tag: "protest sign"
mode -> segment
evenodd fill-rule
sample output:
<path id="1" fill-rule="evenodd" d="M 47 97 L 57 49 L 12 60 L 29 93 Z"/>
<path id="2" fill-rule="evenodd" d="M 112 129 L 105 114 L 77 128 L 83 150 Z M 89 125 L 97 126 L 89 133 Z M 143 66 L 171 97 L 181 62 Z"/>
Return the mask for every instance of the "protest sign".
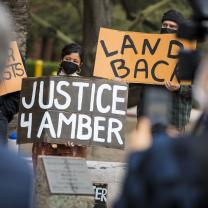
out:
<path id="1" fill-rule="evenodd" d="M 18 143 L 39 142 L 60 143 L 73 142 L 74 144 L 89 145 L 99 145 L 107 147 L 122 149 L 124 148 L 124 129 L 126 117 L 128 85 L 124 83 L 102 79 L 73 77 L 43 77 L 41 78 L 29 78 L 23 80 L 22 90 L 20 102 L 20 108 L 18 126 Z"/>
<path id="2" fill-rule="evenodd" d="M 108 184 L 104 183 L 93 183 L 93 185 L 95 196 L 95 204 L 94 208 L 107 208 L 107 202 L 108 188 Z"/>
<path id="3" fill-rule="evenodd" d="M 177 38 L 174 34 L 152 34 L 136 32 L 132 32 L 120 31 L 103 28 L 100 29 L 98 44 L 96 55 L 96 59 L 94 69 L 94 76 L 106 78 L 111 79 L 115 77 L 119 77 L 128 82 L 133 83 L 155 84 L 159 85 L 163 85 L 165 81 L 172 81 L 177 84 L 177 80 L 174 72 L 177 66 L 178 56 L 178 51 L 181 49 L 196 49 L 196 42 L 190 42 L 186 40 L 182 40 Z"/>
<path id="4" fill-rule="evenodd" d="M 26 75 L 26 74 L 22 60 L 18 47 L 16 41 L 12 41 L 14 42 L 11 42 L 9 50 L 9 55 L 5 71 L 3 73 L 3 80 L 1 81 L 0 90 L 0 95 L 3 95 L 21 90 L 22 79 L 27 76 Z"/>

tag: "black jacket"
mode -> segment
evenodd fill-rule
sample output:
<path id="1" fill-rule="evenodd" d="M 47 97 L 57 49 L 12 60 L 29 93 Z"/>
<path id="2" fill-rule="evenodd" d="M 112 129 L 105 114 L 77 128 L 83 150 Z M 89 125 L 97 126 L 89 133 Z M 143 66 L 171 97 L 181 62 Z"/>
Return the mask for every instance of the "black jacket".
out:
<path id="1" fill-rule="evenodd" d="M 120 197 L 115 204 L 114 208 L 203 208 L 207 207 L 207 198 L 204 194 L 204 187 L 200 186 L 201 182 L 203 178 L 200 174 L 204 172 L 205 168 L 201 166 L 195 148 L 198 149 L 198 144 L 196 144 L 194 139 L 189 137 L 183 138 L 171 139 L 165 134 L 157 134 L 153 139 L 153 144 L 151 148 L 145 151 L 136 152 L 131 154 L 129 157 L 127 174 L 123 185 L 123 189 Z M 206 148 L 208 146 L 202 145 Z"/>
<path id="2" fill-rule="evenodd" d="M 13 118 L 14 114 L 15 114 L 18 112 L 19 108 L 19 101 L 20 97 L 20 93 L 19 91 L 17 92 L 10 93 L 2 96 L 0 96 L 0 110 L 4 116 L 7 120 L 9 123 Z"/>

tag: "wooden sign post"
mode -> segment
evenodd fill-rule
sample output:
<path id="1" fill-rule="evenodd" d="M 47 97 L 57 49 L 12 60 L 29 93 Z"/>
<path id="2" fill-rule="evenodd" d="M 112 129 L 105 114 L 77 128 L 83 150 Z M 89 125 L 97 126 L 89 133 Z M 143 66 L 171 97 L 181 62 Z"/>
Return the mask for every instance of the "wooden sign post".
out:
<path id="1" fill-rule="evenodd" d="M 53 143 L 63 143 L 72 142 L 76 144 L 84 145 L 88 146 L 92 145 L 96 145 L 113 148 L 122 149 L 124 148 L 124 130 L 126 118 L 127 103 L 128 85 L 124 83 L 102 79 L 97 79 L 93 78 L 89 79 L 85 78 L 65 77 L 47 77 L 43 78 L 31 78 L 23 80 L 18 127 L 18 143 L 46 142 Z"/>

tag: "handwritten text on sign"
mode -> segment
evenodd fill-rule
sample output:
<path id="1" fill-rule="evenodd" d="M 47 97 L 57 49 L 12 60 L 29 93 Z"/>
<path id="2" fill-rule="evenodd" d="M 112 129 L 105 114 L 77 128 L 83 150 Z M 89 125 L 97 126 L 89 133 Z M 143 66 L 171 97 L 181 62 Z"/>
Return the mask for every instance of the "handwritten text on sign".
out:
<path id="1" fill-rule="evenodd" d="M 50 77 L 46 78 L 32 78 L 23 80 L 23 84 L 21 97 L 19 118 L 18 139 L 18 143 L 35 142 L 45 141 L 55 143 L 65 143 L 68 141 L 78 144 L 89 145 L 95 144 L 114 148 L 124 148 L 124 126 L 126 114 L 127 102 L 127 96 L 128 88 L 126 84 L 118 82 L 101 79 L 92 79 L 69 77 Z"/>
<path id="2" fill-rule="evenodd" d="M 108 185 L 103 183 L 93 183 L 93 186 L 95 194 L 95 204 L 94 208 L 106 208 L 107 206 L 107 201 L 108 189 Z"/>
<path id="3" fill-rule="evenodd" d="M 9 50 L 9 56 L 7 62 L 6 68 L 3 74 L 3 80 L 0 86 L 0 95 L 2 95 L 13 92 L 21 90 L 22 79 L 25 77 L 26 77 L 26 73 L 24 67 L 17 44 L 14 40 L 13 42 L 11 42 Z"/>
<path id="4" fill-rule="evenodd" d="M 190 43 L 190 42 L 176 38 L 174 34 L 151 34 L 135 32 L 127 32 L 101 28 L 98 42 L 95 65 L 94 70 L 94 76 L 106 78 L 111 79 L 115 77 L 119 77 L 128 82 L 136 83 L 155 84 L 164 84 L 165 81 L 169 80 L 177 82 L 174 72 L 177 66 L 178 54 L 179 49 L 185 48 L 186 49 L 193 49 L 197 46 L 195 42 Z"/>

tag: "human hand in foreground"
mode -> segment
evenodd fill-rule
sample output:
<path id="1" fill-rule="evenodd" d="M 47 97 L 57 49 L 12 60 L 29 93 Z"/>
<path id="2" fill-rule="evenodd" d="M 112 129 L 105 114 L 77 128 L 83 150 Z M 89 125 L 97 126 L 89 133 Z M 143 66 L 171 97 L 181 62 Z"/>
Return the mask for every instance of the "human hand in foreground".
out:
<path id="1" fill-rule="evenodd" d="M 137 128 L 133 131 L 131 136 L 129 148 L 130 151 L 136 151 L 145 150 L 149 148 L 151 146 L 152 142 L 151 128 L 151 124 L 149 119 L 145 117 L 141 117 L 138 122 Z"/>
<path id="2" fill-rule="evenodd" d="M 180 84 L 174 84 L 174 83 L 170 81 L 166 81 L 165 83 L 165 87 L 170 91 L 178 91 L 180 88 Z"/>

